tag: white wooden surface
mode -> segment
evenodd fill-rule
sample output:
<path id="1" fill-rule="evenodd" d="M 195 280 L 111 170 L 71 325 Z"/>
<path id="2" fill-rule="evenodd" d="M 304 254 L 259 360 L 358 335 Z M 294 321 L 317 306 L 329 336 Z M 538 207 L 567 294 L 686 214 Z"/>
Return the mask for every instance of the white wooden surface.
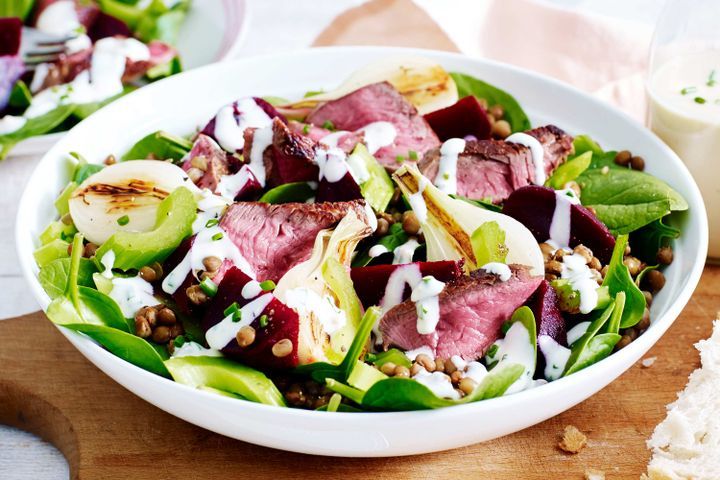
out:
<path id="1" fill-rule="evenodd" d="M 310 44 L 334 17 L 346 9 L 362 4 L 365 0 L 313 0 L 311 9 L 307 3 L 294 0 L 248 0 L 249 29 L 241 56 L 300 48 Z M 17 202 L 27 180 L 39 158 L 11 156 L 0 164 L 0 252 L 0 319 L 13 317 L 37 310 L 37 304 L 26 289 L 16 257 L 14 241 L 14 227 Z M 0 425 L 0 480 L 65 480 L 69 477 L 67 464 L 61 454 L 52 446 L 29 434 Z M 602 14 L 652 23 L 662 2 L 655 0 L 539 0 Z M 457 27 L 465 23 L 461 21 L 470 5 L 481 0 L 448 0 L 441 5 L 430 0 L 414 0 L 422 7 L 449 33 L 455 31 L 451 38 L 457 35 Z"/>

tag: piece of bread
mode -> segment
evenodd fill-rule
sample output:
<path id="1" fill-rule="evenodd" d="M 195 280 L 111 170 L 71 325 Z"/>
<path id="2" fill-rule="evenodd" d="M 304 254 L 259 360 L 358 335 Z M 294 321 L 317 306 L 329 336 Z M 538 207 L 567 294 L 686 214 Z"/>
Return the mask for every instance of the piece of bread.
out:
<path id="1" fill-rule="evenodd" d="M 696 347 L 700 352 L 702 366 L 691 374 L 686 388 L 678 395 L 678 399 L 667 407 L 667 418 L 656 427 L 651 439 L 647 443 L 653 454 L 648 466 L 648 476 L 650 480 L 677 480 L 682 479 L 703 480 L 720 479 L 720 320 L 716 320 L 713 325 L 713 332 L 710 338 L 697 343 Z"/>

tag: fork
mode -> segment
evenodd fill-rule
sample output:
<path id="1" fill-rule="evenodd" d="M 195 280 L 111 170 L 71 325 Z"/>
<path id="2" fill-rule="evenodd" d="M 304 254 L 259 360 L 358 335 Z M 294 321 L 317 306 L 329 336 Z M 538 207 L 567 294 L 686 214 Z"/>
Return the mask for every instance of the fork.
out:
<path id="1" fill-rule="evenodd" d="M 22 38 L 19 52 L 27 70 L 34 70 L 39 64 L 43 63 L 54 62 L 67 50 L 66 42 L 75 38 L 77 34 L 71 34 L 63 36 L 54 35 L 45 33 L 35 28 L 23 26 L 22 31 Z"/>

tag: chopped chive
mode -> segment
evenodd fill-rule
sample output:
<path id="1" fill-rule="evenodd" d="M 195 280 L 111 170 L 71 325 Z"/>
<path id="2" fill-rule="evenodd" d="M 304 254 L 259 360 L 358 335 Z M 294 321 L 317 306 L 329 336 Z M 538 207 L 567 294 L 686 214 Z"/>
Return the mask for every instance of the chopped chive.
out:
<path id="1" fill-rule="evenodd" d="M 493 344 L 488 350 L 487 352 L 487 356 L 492 357 L 494 357 L 497 353 L 499 349 L 498 345 L 497 344 Z"/>
<path id="2" fill-rule="evenodd" d="M 309 134 L 311 126 L 309 125 L 311 124 L 305 124 L 302 131 L 305 135 Z"/>
<path id="3" fill-rule="evenodd" d="M 396 162 L 399 163 L 403 163 L 405 159 L 405 157 L 401 155 L 397 155 L 395 159 Z"/>
<path id="4" fill-rule="evenodd" d="M 451 175 L 447 172 L 443 173 L 443 179 L 448 180 L 449 180 L 450 176 Z"/>
<path id="5" fill-rule="evenodd" d="M 501 329 L 503 334 L 506 335 L 509 330 L 512 324 L 512 322 L 504 322 Z"/>
<path id="6" fill-rule="evenodd" d="M 328 120 L 327 120 L 323 123 L 322 127 L 325 129 L 330 130 L 335 130 L 335 127 L 332 121 Z"/>
<path id="7" fill-rule="evenodd" d="M 215 296 L 217 292 L 218 288 L 217 284 L 213 280 L 207 277 L 200 282 L 200 287 L 204 293 L 211 297 Z"/>
<path id="8" fill-rule="evenodd" d="M 259 283 L 260 288 L 264 291 L 270 291 L 274 289 L 275 289 L 276 285 L 273 280 L 266 280 L 264 281 Z"/>
<path id="9" fill-rule="evenodd" d="M 210 238 L 214 241 L 217 241 L 223 238 L 223 233 L 221 232 L 219 232 L 215 234 Z"/>
<path id="10" fill-rule="evenodd" d="M 118 225 L 123 226 L 127 225 L 129 223 L 129 219 L 130 220 L 128 215 L 124 215 L 120 217 L 117 220 Z"/>
<path id="11" fill-rule="evenodd" d="M 693 86 L 689 86 L 691 87 L 686 87 L 680 90 L 682 95 L 686 95 L 690 93 L 693 93 L 697 91 L 697 88 Z"/>
<path id="12" fill-rule="evenodd" d="M 261 328 L 265 328 L 268 324 L 268 316 L 264 314 L 259 318 L 259 325 Z"/>
<path id="13" fill-rule="evenodd" d="M 226 317 L 232 314 L 239 310 L 239 306 L 238 306 L 237 302 L 233 302 L 232 304 L 223 311 L 224 316 Z"/>
<path id="14" fill-rule="evenodd" d="M 181 335 L 180 335 L 173 340 L 173 346 L 176 348 L 181 347 L 186 342 L 185 338 Z"/>
<path id="15" fill-rule="evenodd" d="M 428 308 L 423 306 L 422 309 L 421 308 L 423 314 L 427 314 L 429 310 L 428 309 Z"/>
<path id="16" fill-rule="evenodd" d="M 412 150 L 411 149 L 408 153 L 408 155 L 409 159 L 414 161 L 418 160 L 418 155 L 416 151 Z"/>
<path id="17" fill-rule="evenodd" d="M 331 397 L 327 405 L 326 410 L 328 412 L 337 412 L 342 400 L 342 396 L 338 393 L 334 393 Z"/>
<path id="18" fill-rule="evenodd" d="M 705 104 L 706 103 L 706 99 L 702 97 L 695 97 L 694 99 L 695 103 L 701 104 Z"/>
<path id="19" fill-rule="evenodd" d="M 216 218 L 212 218 L 207 221 L 205 225 L 207 227 L 205 228 L 210 228 L 219 224 L 219 220 Z"/>
<path id="20" fill-rule="evenodd" d="M 233 323 L 237 323 L 241 321 L 242 317 L 242 311 L 238 309 L 232 314 L 232 321 Z"/>
<path id="21" fill-rule="evenodd" d="M 717 73 L 715 69 L 713 69 L 710 74 L 706 83 L 706 85 L 712 87 L 716 85 L 718 83 L 716 79 L 716 73 Z"/>

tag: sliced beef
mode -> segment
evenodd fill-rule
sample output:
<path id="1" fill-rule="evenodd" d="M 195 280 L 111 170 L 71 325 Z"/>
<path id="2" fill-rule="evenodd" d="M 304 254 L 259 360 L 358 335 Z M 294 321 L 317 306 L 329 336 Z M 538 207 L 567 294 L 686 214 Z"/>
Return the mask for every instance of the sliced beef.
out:
<path id="1" fill-rule="evenodd" d="M 125 22 L 115 17 L 104 12 L 100 11 L 97 15 L 92 24 L 87 30 L 87 34 L 93 42 L 105 37 L 120 36 L 128 37 L 132 36 L 132 32 Z"/>
<path id="2" fill-rule="evenodd" d="M 315 142 L 300 134 L 294 133 L 279 119 L 275 118 L 272 125 L 273 131 L 273 139 L 271 148 L 266 149 L 263 156 L 266 174 L 266 184 L 269 188 L 288 183 L 304 181 L 318 181 L 319 170 L 315 160 Z M 252 142 L 245 142 L 245 158 L 249 158 L 249 154 Z"/>
<path id="3" fill-rule="evenodd" d="M 457 167 L 457 195 L 473 199 L 490 199 L 496 203 L 502 202 L 514 191 L 533 182 L 535 176 L 533 159 L 529 148 L 518 144 L 497 140 L 466 141 L 465 151 L 458 156 Z M 550 174 L 572 151 L 572 137 L 553 125 L 548 125 L 525 132 L 536 138 L 543 145 L 545 169 L 546 174 Z M 440 157 L 440 150 L 436 148 L 423 157 L 418 166 L 423 175 L 433 181 L 437 175 Z"/>
<path id="4" fill-rule="evenodd" d="M 408 101 L 388 82 L 382 82 L 363 87 L 339 99 L 322 104 L 309 114 L 306 121 L 315 125 L 322 125 L 329 120 L 337 130 L 355 131 L 373 122 L 385 121 L 394 125 L 397 135 L 392 145 L 380 149 L 374 154 L 378 161 L 392 171 L 398 167 L 397 156 L 408 157 L 409 151 L 414 151 L 421 157 L 424 153 L 440 145 L 439 140 L 426 121 Z"/>
<path id="5" fill-rule="evenodd" d="M 317 235 L 323 229 L 333 228 L 350 210 L 354 210 L 360 218 L 365 218 L 363 200 L 353 202 L 321 203 L 306 204 L 302 203 L 271 204 L 254 202 L 241 202 L 231 205 L 219 224 L 254 270 L 259 281 L 270 279 L 277 282 L 289 269 L 309 258 Z"/>
<path id="6" fill-rule="evenodd" d="M 415 303 L 407 300 L 389 310 L 381 320 L 380 329 L 385 347 L 394 346 L 407 350 L 428 346 L 437 357 L 448 358 L 454 355 L 458 355 L 467 360 L 474 360 L 481 357 L 495 340 L 499 339 L 502 324 L 510 318 L 515 310 L 524 304 L 537 288 L 543 278 L 530 276 L 526 266 L 511 265 L 512 277 L 503 283 L 496 275 L 478 269 L 469 276 L 464 276 L 446 285 L 439 295 L 440 319 L 435 332 L 424 336 L 417 332 L 417 316 Z"/>
<path id="7" fill-rule="evenodd" d="M 183 170 L 187 171 L 193 167 L 193 163 L 201 166 L 205 165 L 204 174 L 196 184 L 199 188 L 207 188 L 215 192 L 222 176 L 230 173 L 229 171 L 227 157 L 225 151 L 211 138 L 201 133 L 196 139 L 182 166 Z"/>

